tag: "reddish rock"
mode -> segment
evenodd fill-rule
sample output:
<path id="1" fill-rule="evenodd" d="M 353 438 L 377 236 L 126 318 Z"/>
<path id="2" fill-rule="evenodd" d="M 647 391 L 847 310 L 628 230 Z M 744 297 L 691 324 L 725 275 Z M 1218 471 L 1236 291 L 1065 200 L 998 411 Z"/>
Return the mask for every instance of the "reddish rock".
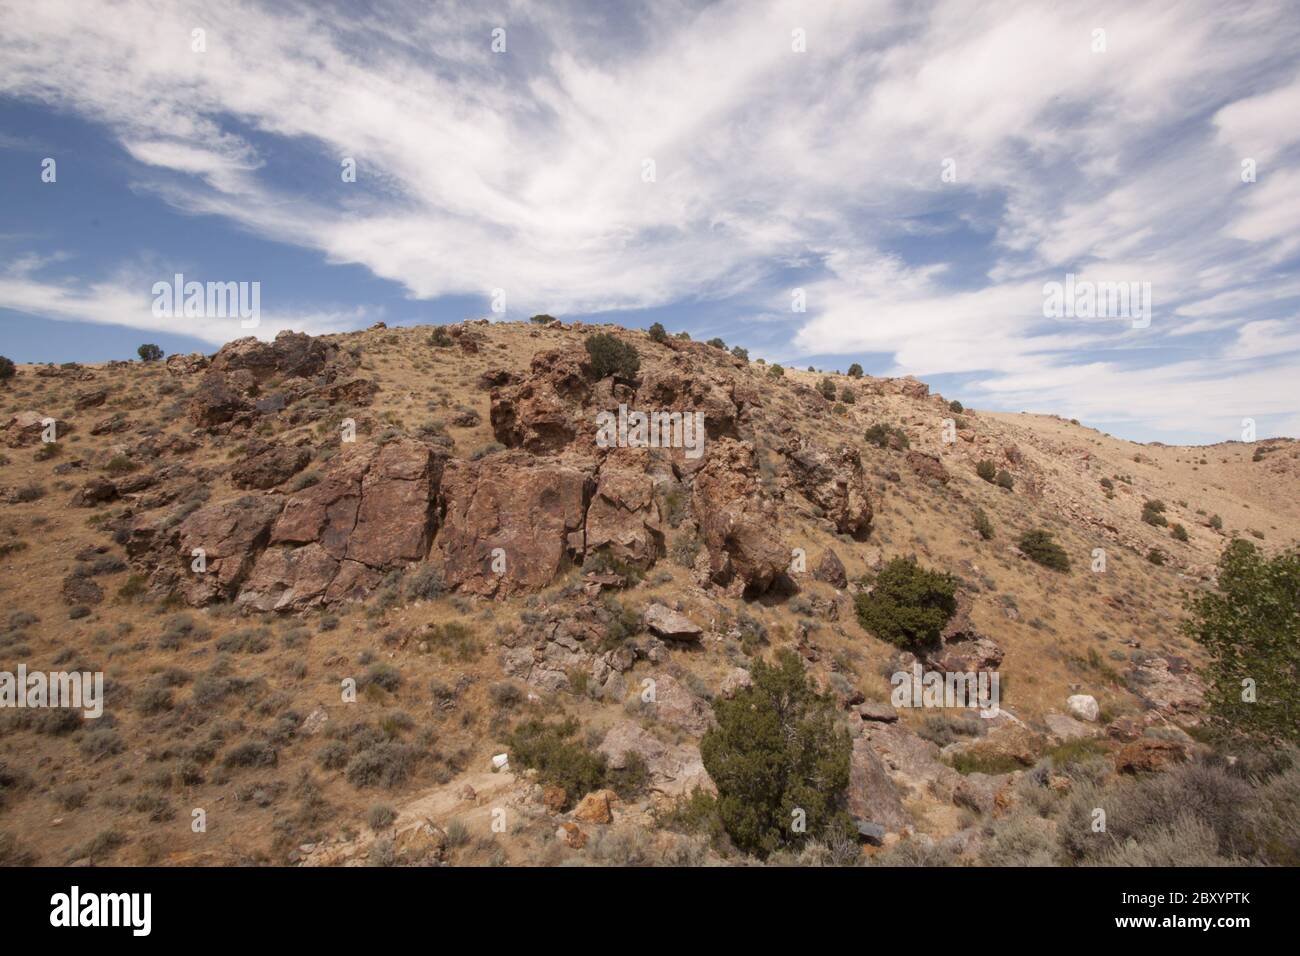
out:
<path id="1" fill-rule="evenodd" d="M 203 428 L 211 428 L 231 421 L 238 415 L 252 410 L 253 403 L 229 376 L 220 371 L 208 370 L 189 402 L 189 413 L 192 423 Z"/>
<path id="2" fill-rule="evenodd" d="M 906 458 L 907 463 L 917 475 L 926 480 L 934 480 L 946 485 L 951 478 L 938 457 L 913 450 L 908 452 Z"/>
<path id="3" fill-rule="evenodd" d="M 586 549 L 588 554 L 602 552 L 623 564 L 642 569 L 652 566 L 663 548 L 663 535 L 653 479 L 646 474 L 607 467 L 601 470 L 595 493 L 586 512 Z"/>
<path id="4" fill-rule="evenodd" d="M 229 342 L 221 348 L 211 361 L 211 369 L 223 372 L 247 370 L 260 382 L 278 374 L 284 376 L 312 377 L 321 373 L 329 361 L 337 357 L 338 349 L 323 339 L 287 330 L 279 333 L 271 344 L 252 337 L 245 337 Z"/>
<path id="5" fill-rule="evenodd" d="M 296 608 L 362 596 L 377 584 L 383 573 L 426 558 L 436 525 L 434 503 L 442 478 L 445 455 L 413 439 L 400 438 L 382 445 L 367 443 L 346 450 L 320 482 L 290 497 L 270 534 L 270 548 L 261 556 L 238 602 L 264 611 Z"/>
<path id="6" fill-rule="evenodd" d="M 85 485 L 74 494 L 72 501 L 74 507 L 92 507 L 96 505 L 116 500 L 118 496 L 118 488 L 113 482 L 102 477 L 94 477 L 87 481 Z"/>
<path id="7" fill-rule="evenodd" d="M 593 416 L 583 416 L 582 411 L 591 394 L 592 376 L 584 348 L 571 347 L 544 351 L 534 356 L 529 373 L 519 384 L 496 389 L 491 394 L 490 419 L 497 440 L 508 447 L 522 447 L 536 454 L 546 454 L 558 452 L 574 442 L 585 422 L 594 447 L 595 424 Z"/>
<path id="8" fill-rule="evenodd" d="M 353 378 L 319 387 L 308 393 L 308 397 L 325 401 L 331 404 L 342 403 L 357 406 L 365 406 L 370 404 L 374 396 L 380 390 L 378 384 L 372 380 L 361 378 Z"/>
<path id="9" fill-rule="evenodd" d="M 870 531 L 873 514 L 865 473 L 858 451 L 848 446 L 841 446 L 832 453 L 804 445 L 788 455 L 792 476 L 799 491 L 822 510 L 835 526 L 837 532 L 861 539 Z"/>
<path id="10" fill-rule="evenodd" d="M 249 448 L 244 458 L 233 467 L 230 476 L 233 484 L 241 488 L 269 489 L 284 482 L 301 470 L 311 461 L 311 452 L 309 448 L 256 443 Z"/>
<path id="11" fill-rule="evenodd" d="M 760 593 L 769 589 L 786 571 L 790 558 L 790 549 L 770 532 L 771 520 L 757 508 L 757 464 L 753 445 L 725 438 L 714 443 L 705 465 L 694 478 L 693 507 L 707 551 L 701 555 L 701 569 L 709 581 L 724 586 L 736 586 L 751 593 Z"/>
<path id="12" fill-rule="evenodd" d="M 823 554 L 821 559 L 813 574 L 814 579 L 828 584 L 838 589 L 844 589 L 848 583 L 847 574 L 842 562 L 834 551 L 828 548 Z"/>
<path id="13" fill-rule="evenodd" d="M 107 388 L 99 388 L 84 392 L 75 396 L 74 401 L 74 407 L 78 410 L 83 410 L 98 407 L 104 404 L 108 396 L 108 392 Z"/>
<path id="14" fill-rule="evenodd" d="M 47 426 L 46 419 L 53 418 L 31 410 L 26 410 L 13 414 L 9 418 L 3 432 L 5 444 L 11 447 L 20 447 L 41 442 Z M 53 419 L 55 441 L 60 440 L 71 431 L 71 427 L 63 420 Z"/>
<path id="15" fill-rule="evenodd" d="M 573 812 L 574 820 L 596 824 L 610 824 L 613 820 L 611 805 L 617 798 L 612 790 L 602 789 L 588 794 L 578 803 Z"/>
<path id="16" fill-rule="evenodd" d="M 520 451 L 489 456 L 478 461 L 456 460 L 448 463 L 442 480 L 443 526 L 437 540 L 448 584 L 484 596 L 545 588 L 583 549 L 583 525 L 591 478 L 587 472 L 556 460 L 536 459 Z M 494 563 L 503 570 L 499 573 L 493 569 Z"/>
<path id="17" fill-rule="evenodd" d="M 1187 748 L 1177 741 L 1144 737 L 1122 746 L 1115 756 L 1115 763 L 1117 771 L 1124 773 L 1155 772 L 1164 770 L 1187 759 Z"/>
<path id="18" fill-rule="evenodd" d="M 253 565 L 257 555 L 267 542 L 272 524 L 280 512 L 282 501 L 277 497 L 258 497 L 248 496 L 201 507 L 181 522 L 174 535 L 166 536 L 155 555 L 162 576 L 156 580 L 160 584 L 176 583 L 188 603 L 197 606 L 216 600 L 232 600 Z M 195 549 L 203 549 L 206 569 L 202 574 L 192 571 Z"/>

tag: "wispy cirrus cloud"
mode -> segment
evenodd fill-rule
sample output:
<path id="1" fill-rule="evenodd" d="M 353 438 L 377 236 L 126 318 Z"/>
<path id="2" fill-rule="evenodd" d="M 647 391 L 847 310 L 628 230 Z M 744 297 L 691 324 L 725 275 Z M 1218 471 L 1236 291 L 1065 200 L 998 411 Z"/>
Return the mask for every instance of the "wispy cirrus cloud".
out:
<path id="1" fill-rule="evenodd" d="M 1078 412 L 1135 433 L 1228 435 L 1239 405 L 1282 420 L 1299 387 L 1277 371 L 1296 335 L 1296 243 L 1300 233 L 1300 134 L 1291 119 L 1300 103 L 1300 18 L 1286 2 L 1108 2 L 1081 8 L 1025 2 L 669 3 L 628 12 L 596 4 L 370 4 L 363 15 L 346 6 L 126 2 L 102 9 L 63 0 L 21 10 L 1 1 L 0 94 L 50 105 L 103 125 L 133 163 L 138 184 L 183 214 L 217 217 L 259 237 L 315 251 L 330 266 L 360 266 L 418 300 L 505 290 L 514 315 L 531 309 L 578 313 L 680 307 L 684 323 L 701 302 L 729 302 L 757 317 L 771 358 L 878 355 L 892 371 L 956 377 L 971 401 Z M 1151 282 L 1157 314 L 1145 330 L 1115 321 L 1069 323 L 1042 316 L 1042 285 L 1066 275 Z M 0 281 L 0 307 L 56 313 L 83 306 L 107 321 L 147 323 L 117 284 L 40 282 L 31 275 Z M 302 314 L 315 331 L 347 321 L 348 307 Z M 345 184 L 337 171 L 344 158 L 355 159 L 359 181 Z M 806 292 L 807 313 L 790 310 L 795 285 Z M 506 29 L 506 52 L 492 52 L 493 29 Z M 192 50 L 192 30 L 205 30 L 206 50 Z M 793 30 L 804 31 L 806 52 L 793 49 Z"/>

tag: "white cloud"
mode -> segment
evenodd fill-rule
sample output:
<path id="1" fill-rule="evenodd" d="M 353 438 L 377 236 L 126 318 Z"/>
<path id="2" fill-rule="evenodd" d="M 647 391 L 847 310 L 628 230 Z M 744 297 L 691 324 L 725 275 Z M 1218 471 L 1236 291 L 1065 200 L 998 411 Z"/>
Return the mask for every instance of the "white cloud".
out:
<path id="1" fill-rule="evenodd" d="M 1300 174 L 1293 169 L 1300 19 L 1285 2 L 1104 2 L 1081 8 L 1028 1 L 973 5 L 966 0 L 670 3 L 617 13 L 605 5 L 376 4 L 363 18 L 339 7 L 124 2 L 95 15 L 73 0 L 22 6 L 0 0 L 0 93 L 48 102 L 107 125 L 138 164 L 141 181 L 179 209 L 224 217 L 264 237 L 317 250 L 327 262 L 357 264 L 423 298 L 506 289 L 513 310 L 604 311 L 734 297 L 776 323 L 786 314 L 796 354 L 887 352 L 900 372 L 970 374 L 974 396 L 1055 410 L 1058 405 L 1193 426 L 1209 368 L 1218 368 L 1220 398 L 1296 402 L 1298 386 L 1257 365 L 1291 340 L 1293 318 L 1263 329 L 1248 311 L 1273 304 L 1300 234 Z M 1078 325 L 1043 320 L 1041 284 L 1065 274 L 1152 282 L 1157 315 L 1147 331 L 1108 321 Z M 89 291 L 13 277 L 0 281 L 0 297 L 54 314 L 86 308 L 101 321 L 143 321 L 120 288 L 88 303 Z M 360 183 L 283 177 L 269 160 L 287 143 L 337 162 L 356 158 Z M 807 317 L 791 315 L 783 268 L 812 262 Z M 902 235 L 952 256 L 916 264 L 894 248 Z M 959 261 L 962 243 L 984 243 L 986 274 Z M 1239 182 L 1242 157 L 1260 159 L 1258 183 Z M 508 28 L 508 54 L 490 52 L 491 28 Z M 991 239 L 941 236 L 954 220 Z M 207 52 L 190 51 L 190 30 L 207 30 Z M 791 51 L 793 28 L 806 30 L 807 53 Z M 954 158 L 959 181 L 940 182 L 942 163 Z M 642 182 L 643 160 L 654 159 L 657 181 Z M 1106 52 L 1092 50 L 1095 28 L 1106 30 Z M 332 311 L 311 320 L 325 327 L 341 319 Z M 1204 343 L 1195 334 L 1238 332 Z"/>

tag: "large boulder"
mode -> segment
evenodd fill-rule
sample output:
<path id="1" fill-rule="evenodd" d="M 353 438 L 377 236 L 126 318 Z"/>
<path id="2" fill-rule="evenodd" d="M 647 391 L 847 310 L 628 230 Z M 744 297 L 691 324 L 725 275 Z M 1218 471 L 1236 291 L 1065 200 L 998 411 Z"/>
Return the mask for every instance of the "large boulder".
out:
<path id="1" fill-rule="evenodd" d="M 269 489 L 283 483 L 303 469 L 312 459 L 311 449 L 258 442 L 249 447 L 245 455 L 231 470 L 231 482 L 240 488 Z"/>
<path id="2" fill-rule="evenodd" d="M 652 674 L 654 690 L 651 712 L 661 722 L 685 731 L 696 736 L 702 735 L 717 723 L 708 702 L 697 696 L 678 679 L 667 673 Z"/>
<path id="3" fill-rule="evenodd" d="M 214 369 L 208 369 L 191 397 L 188 408 L 191 421 L 200 428 L 210 428 L 233 421 L 237 416 L 251 412 L 255 406 L 247 391 L 252 382 L 247 378 L 238 378 Z"/>
<path id="4" fill-rule="evenodd" d="M 41 442 L 49 421 L 53 426 L 53 435 L 56 441 L 61 439 L 71 430 L 67 423 L 31 410 L 25 410 L 10 415 L 3 431 L 4 442 L 10 447 L 20 447 Z"/>
<path id="5" fill-rule="evenodd" d="M 132 530 L 127 546 L 128 555 L 152 567 L 150 587 L 154 593 L 176 592 L 193 606 L 233 599 L 269 538 L 271 527 L 281 510 L 282 500 L 275 496 L 247 496 L 202 506 L 172 527 L 166 520 L 141 523 Z"/>
<path id="6" fill-rule="evenodd" d="M 1191 724 L 1200 719 L 1204 705 L 1205 687 L 1187 660 L 1175 655 L 1147 657 L 1134 666 L 1126 676 L 1127 685 L 1147 707 L 1157 710 L 1168 717 L 1177 717 L 1182 723 Z"/>
<path id="7" fill-rule="evenodd" d="M 1094 723 L 1098 721 L 1100 712 L 1098 703 L 1092 695 L 1076 694 L 1068 697 L 1066 702 L 1067 710 L 1072 717 L 1079 720 Z"/>
<path id="8" fill-rule="evenodd" d="M 490 420 L 497 440 L 508 447 L 520 447 L 537 454 L 557 453 L 574 443 L 584 425 L 583 409 L 592 393 L 593 375 L 584 348 L 571 347 L 540 352 L 532 359 L 529 374 L 516 384 L 506 384 L 491 391 Z M 585 423 L 594 444 L 595 428 L 594 419 Z"/>
<path id="9" fill-rule="evenodd" d="M 503 595 L 545 587 L 584 550 L 583 524 L 592 483 L 589 472 L 557 460 L 538 459 L 521 452 L 508 452 L 473 461 L 458 460 L 448 463 L 442 481 L 443 525 L 437 540 L 448 585 L 482 595 Z"/>
<path id="10" fill-rule="evenodd" d="M 850 535 L 857 539 L 865 538 L 870 530 L 873 514 L 865 473 L 859 453 L 848 445 L 829 452 L 805 444 L 795 449 L 788 456 L 795 485 L 800 492 L 823 511 L 838 533 Z"/>
<path id="11" fill-rule="evenodd" d="M 814 579 L 830 585 L 835 588 L 840 589 L 847 587 L 848 581 L 846 569 L 838 556 L 833 550 L 828 548 L 824 552 L 820 561 L 813 573 Z"/>
<path id="12" fill-rule="evenodd" d="M 306 334 L 286 330 L 278 333 L 273 342 L 268 343 L 251 336 L 234 340 L 223 346 L 211 360 L 210 367 L 214 370 L 225 372 L 245 370 L 251 373 L 257 381 L 261 382 L 275 375 L 310 378 L 322 373 L 332 359 L 337 360 L 339 349 L 323 340 Z"/>
<path id="13" fill-rule="evenodd" d="M 707 793 L 716 793 L 716 787 L 705 769 L 697 746 L 691 743 L 669 744 L 659 739 L 631 720 L 620 720 L 610 727 L 597 749 L 607 758 L 608 767 L 619 771 L 628 765 L 629 755 L 635 754 L 644 760 L 650 777 L 650 788 L 657 793 L 675 797 L 689 794 L 697 788 Z"/>
<path id="14" fill-rule="evenodd" d="M 860 736 L 854 740 L 851 757 L 847 804 L 848 811 L 855 820 L 878 824 L 887 832 L 899 832 L 911 822 L 901 798 L 884 765 L 866 738 Z"/>
<path id="15" fill-rule="evenodd" d="M 654 564 L 663 547 L 663 535 L 659 508 L 655 495 L 655 482 L 648 474 L 605 466 L 601 471 L 594 495 L 586 512 L 586 550 L 588 554 L 603 553 L 627 566 L 645 569 Z"/>
<path id="16" fill-rule="evenodd" d="M 636 407 L 644 411 L 660 411 L 703 412 L 706 435 L 710 438 L 737 437 L 736 428 L 746 393 L 738 400 L 734 383 L 729 379 L 706 371 L 696 362 L 683 356 L 675 356 L 671 363 L 651 365 L 643 370 L 636 394 Z"/>
<path id="17" fill-rule="evenodd" d="M 377 583 L 384 573 L 425 559 L 436 527 L 435 503 L 445 465 L 445 454 L 411 438 L 400 438 L 382 445 L 367 443 L 344 452 L 320 482 L 289 497 L 270 534 L 269 548 L 261 555 L 238 603 L 261 610 L 282 610 L 359 596 Z"/>
<path id="18" fill-rule="evenodd" d="M 922 479 L 936 481 L 942 484 L 947 484 L 950 479 L 949 474 L 938 457 L 918 451 L 912 450 L 907 453 L 906 460 L 909 467 Z"/>
<path id="19" fill-rule="evenodd" d="M 928 666 L 935 670 L 951 673 L 996 671 L 1004 658 L 1004 651 L 998 644 L 977 630 L 971 619 L 972 603 L 964 593 L 958 592 L 956 612 L 942 630 L 939 644 L 924 654 Z"/>
<path id="20" fill-rule="evenodd" d="M 724 438 L 715 442 L 704 466 L 695 476 L 692 496 L 693 508 L 707 552 L 701 555 L 703 577 L 712 583 L 750 593 L 763 593 L 784 575 L 790 560 L 790 549 L 771 532 L 772 519 L 760 510 L 757 498 L 757 465 L 754 447 L 748 443 Z"/>
<path id="21" fill-rule="evenodd" d="M 647 630 L 661 637 L 675 640 L 692 641 L 700 641 L 704 630 L 685 615 L 673 610 L 662 604 L 656 602 L 647 607 L 643 615 L 643 622 Z"/>

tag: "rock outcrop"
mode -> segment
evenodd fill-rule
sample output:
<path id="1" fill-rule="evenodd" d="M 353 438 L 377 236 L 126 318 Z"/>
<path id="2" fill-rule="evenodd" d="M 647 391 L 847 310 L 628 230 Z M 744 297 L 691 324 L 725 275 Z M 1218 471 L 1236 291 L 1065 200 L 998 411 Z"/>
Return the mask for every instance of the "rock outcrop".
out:
<path id="1" fill-rule="evenodd" d="M 768 590 L 787 570 L 791 550 L 770 531 L 772 521 L 761 512 L 757 499 L 756 462 L 753 446 L 747 443 L 724 438 L 714 443 L 706 464 L 694 478 L 693 507 L 706 550 L 701 556 L 700 570 L 709 582 L 753 594 Z"/>
<path id="2" fill-rule="evenodd" d="M 457 460 L 448 463 L 442 481 L 443 527 L 437 541 L 448 585 L 486 596 L 538 589 L 550 583 L 562 569 L 585 552 L 583 525 L 592 484 L 591 473 L 556 459 L 540 459 L 521 452 L 508 452 L 473 461 Z"/>
<path id="3" fill-rule="evenodd" d="M 841 446 L 832 453 L 805 445 L 791 452 L 788 457 L 796 487 L 810 501 L 817 505 L 832 523 L 838 533 L 850 535 L 861 541 L 870 531 L 873 513 L 864 470 L 859 453 L 849 446 Z"/>
<path id="4" fill-rule="evenodd" d="M 436 527 L 435 502 L 446 462 L 443 453 L 412 439 L 400 438 L 383 445 L 367 444 L 346 450 L 320 482 L 288 498 L 271 531 L 267 550 L 260 556 L 238 603 L 261 610 L 296 608 L 352 597 L 374 587 L 385 572 L 425 559 Z"/>
<path id="5" fill-rule="evenodd" d="M 627 566 L 642 569 L 649 568 L 663 551 L 664 541 L 659 507 L 655 494 L 654 480 L 648 475 L 624 469 L 612 468 L 607 465 L 601 470 L 594 494 L 586 511 L 585 528 L 585 549 L 588 554 L 602 553 Z"/>

